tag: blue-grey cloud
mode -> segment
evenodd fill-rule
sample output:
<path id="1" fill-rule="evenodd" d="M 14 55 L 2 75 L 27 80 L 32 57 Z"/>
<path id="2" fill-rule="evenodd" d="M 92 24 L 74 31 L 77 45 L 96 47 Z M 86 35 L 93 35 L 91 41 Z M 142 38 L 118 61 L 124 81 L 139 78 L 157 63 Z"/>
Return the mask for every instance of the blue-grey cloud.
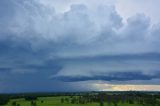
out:
<path id="1" fill-rule="evenodd" d="M 132 72 L 118 72 L 114 73 L 116 72 L 107 73 L 106 76 L 104 72 L 103 75 L 97 76 L 92 76 L 84 77 L 82 76 L 68 77 L 63 76 L 59 77 L 54 77 L 53 79 L 72 82 L 79 81 L 84 81 L 93 80 L 97 80 L 112 81 L 123 81 L 138 80 L 151 80 L 155 78 L 159 78 L 159 76 L 160 78 L 159 73 L 155 73 L 155 75 L 146 75 L 142 73 L 140 72 L 142 71 L 137 71 L 133 70 Z"/>
<path id="2" fill-rule="evenodd" d="M 124 20 L 119 14 L 114 6 L 108 6 L 102 5 L 94 7 L 91 7 L 85 4 L 72 4 L 69 9 L 63 12 L 56 11 L 53 7 L 49 7 L 37 0 L 1 0 L 0 3 L 0 73 L 0 85 L 2 82 L 8 92 L 17 91 L 36 91 L 39 87 L 39 91 L 52 90 L 59 90 L 59 88 L 65 86 L 69 89 L 73 88 L 74 90 L 79 88 L 69 83 L 70 82 L 75 82 L 93 80 L 102 80 L 110 82 L 115 81 L 114 83 L 119 83 L 118 80 L 124 83 L 132 82 L 134 80 L 143 80 L 139 83 L 143 84 L 146 80 L 151 81 L 149 84 L 153 83 L 152 81 L 160 78 L 158 75 L 160 66 L 160 50 L 158 46 L 159 44 L 160 32 L 160 28 L 159 24 L 153 25 L 150 18 L 144 14 L 140 14 L 138 13 L 133 16 L 126 19 L 126 23 L 122 21 Z M 59 81 L 59 85 L 55 86 L 55 81 Z M 14 86 L 13 91 L 9 88 Z M 89 89 L 83 87 L 80 89 Z M 64 81 L 69 81 L 69 82 L 62 82 Z M 47 87 L 43 87 L 44 84 Z"/>

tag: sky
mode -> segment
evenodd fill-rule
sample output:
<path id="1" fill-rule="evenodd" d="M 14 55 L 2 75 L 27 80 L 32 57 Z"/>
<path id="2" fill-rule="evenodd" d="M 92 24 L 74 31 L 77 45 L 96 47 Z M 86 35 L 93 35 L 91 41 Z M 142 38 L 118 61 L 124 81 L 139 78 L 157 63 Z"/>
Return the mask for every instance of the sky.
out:
<path id="1" fill-rule="evenodd" d="M 120 91 L 133 90 L 158 91 L 160 88 L 160 50 L 159 46 L 160 32 L 160 17 L 159 13 L 160 9 L 158 5 L 160 1 L 158 0 L 84 0 L 0 0 L 0 93 L 21 92 L 54 92 L 61 91 L 59 92 L 74 91 Z"/>

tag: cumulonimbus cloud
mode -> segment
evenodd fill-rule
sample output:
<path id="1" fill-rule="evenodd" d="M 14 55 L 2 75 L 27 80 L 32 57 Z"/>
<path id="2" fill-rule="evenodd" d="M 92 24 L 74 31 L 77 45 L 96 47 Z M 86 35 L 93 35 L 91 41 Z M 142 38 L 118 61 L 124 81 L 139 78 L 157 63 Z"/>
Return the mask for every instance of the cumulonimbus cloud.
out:
<path id="1" fill-rule="evenodd" d="M 121 74 L 121 80 L 153 80 L 159 78 L 159 76 L 155 76 L 159 71 L 159 54 L 160 50 L 159 48 L 160 28 L 159 24 L 152 24 L 150 18 L 144 14 L 140 14 L 138 13 L 127 19 L 122 18 L 114 6 L 101 5 L 93 8 L 83 4 L 74 4 L 70 6 L 69 10 L 63 12 L 59 12 L 54 9 L 54 7 L 48 7 L 37 0 L 0 0 L 0 52 L 0 72 L 5 71 L 12 74 L 17 73 L 26 73 L 29 77 L 34 75 L 37 76 L 36 82 L 40 81 L 43 74 L 46 79 L 45 81 L 50 80 L 49 78 L 56 79 L 60 79 L 72 81 L 97 80 L 119 80 L 115 72 Z M 130 73 L 131 77 L 126 77 L 126 73 Z M 139 73 L 139 77 L 133 77 L 138 74 L 137 69 Z M 40 72 L 42 74 L 36 75 L 36 72 Z M 13 77 L 16 84 L 17 79 Z M 81 78 L 76 79 L 77 75 Z M 13 78 L 8 78 L 7 81 Z M 28 73 L 25 71 L 30 70 Z M 105 76 L 101 75 L 105 73 Z"/>

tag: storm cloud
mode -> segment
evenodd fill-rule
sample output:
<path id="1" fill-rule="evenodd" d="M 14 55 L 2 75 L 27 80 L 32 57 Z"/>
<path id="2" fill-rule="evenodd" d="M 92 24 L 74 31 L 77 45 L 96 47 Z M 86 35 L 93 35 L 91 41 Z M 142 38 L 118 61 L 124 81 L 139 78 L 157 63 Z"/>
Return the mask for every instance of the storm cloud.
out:
<path id="1" fill-rule="evenodd" d="M 10 92 L 17 91 L 15 92 L 35 91 L 39 89 L 38 91 L 58 91 L 65 86 L 68 90 L 78 90 L 78 84 L 74 86 L 75 82 L 83 84 L 86 81 L 107 81 L 108 84 L 112 82 L 115 84 L 126 84 L 129 82 L 134 84 L 134 81 L 139 81 L 139 84 L 152 84 L 159 85 L 160 83 L 154 82 L 154 80 L 159 80 L 160 66 L 160 50 L 159 48 L 160 28 L 159 24 L 152 23 L 152 18 L 144 13 L 137 13 L 132 16 L 125 18 L 121 15 L 114 4 L 108 5 L 109 2 L 102 3 L 92 6 L 82 0 L 82 2 L 74 2 L 68 1 L 68 6 L 66 10 L 58 11 L 55 5 L 48 5 L 49 0 L 45 2 L 40 0 L 1 0 L 0 3 L 0 85 L 4 85 L 4 89 L 0 91 L 5 92 Z M 80 86 L 81 90 L 89 90 L 89 87 Z M 59 82 L 59 85 L 54 83 Z M 13 90 L 9 87 L 14 87 Z"/>

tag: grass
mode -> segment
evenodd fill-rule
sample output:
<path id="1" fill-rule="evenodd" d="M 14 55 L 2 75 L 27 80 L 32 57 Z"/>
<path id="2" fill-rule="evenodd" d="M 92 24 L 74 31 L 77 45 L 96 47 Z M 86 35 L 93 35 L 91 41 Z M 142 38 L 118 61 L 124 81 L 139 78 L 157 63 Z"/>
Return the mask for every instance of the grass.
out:
<path id="1" fill-rule="evenodd" d="M 77 104 L 65 103 L 61 103 L 61 98 L 67 98 L 63 96 L 64 97 L 60 96 L 62 97 L 39 97 L 37 101 L 36 99 L 37 106 L 100 106 L 99 103 L 95 103 L 81 104 Z M 31 106 L 31 102 L 29 101 L 25 101 L 25 99 L 14 99 L 10 100 L 10 102 L 6 105 L 4 106 L 12 106 L 12 102 L 14 102 L 14 101 L 19 104 L 21 105 L 19 106 Z M 128 104 L 124 103 L 126 104 L 119 103 L 118 106 L 141 106 L 143 105 L 135 104 Z M 105 103 L 104 106 L 108 106 L 108 103 Z M 41 103 L 42 99 L 44 101 L 45 102 Z M 112 103 L 111 106 L 114 106 Z"/>

